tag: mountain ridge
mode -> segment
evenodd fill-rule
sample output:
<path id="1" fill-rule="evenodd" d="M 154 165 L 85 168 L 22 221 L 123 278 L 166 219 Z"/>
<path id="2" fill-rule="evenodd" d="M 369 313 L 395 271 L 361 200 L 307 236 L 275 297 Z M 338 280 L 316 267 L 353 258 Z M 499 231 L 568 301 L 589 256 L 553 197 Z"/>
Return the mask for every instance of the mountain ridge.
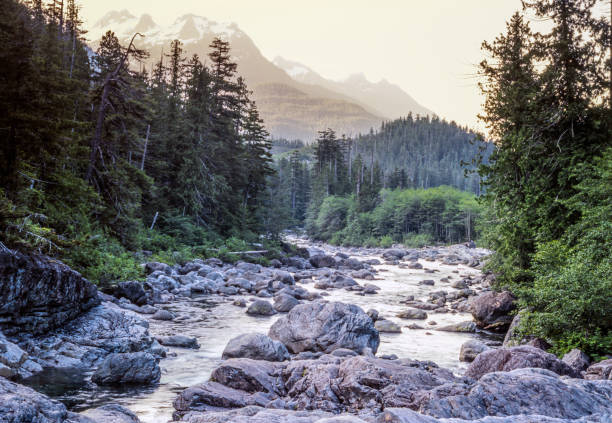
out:
<path id="1" fill-rule="evenodd" d="M 150 70 L 168 48 L 171 40 L 180 39 L 187 57 L 195 53 L 204 58 L 208 55 L 210 42 L 217 36 L 230 42 L 234 59 L 238 64 L 238 74 L 243 77 L 251 90 L 267 128 L 273 137 L 311 141 L 315 139 L 319 130 L 329 127 L 348 136 L 369 132 L 373 128 L 378 129 L 382 122 L 410 112 L 414 114 L 432 113 L 415 102 L 412 109 L 405 107 L 406 103 L 400 105 L 394 113 L 389 113 L 380 103 L 385 101 L 381 96 L 396 98 L 397 94 L 382 93 L 378 86 L 366 80 L 366 87 L 374 93 L 369 95 L 355 84 L 355 92 L 351 92 L 350 83 L 335 83 L 322 77 L 308 68 L 311 74 L 318 75 L 314 82 L 310 79 L 300 80 L 272 61 L 265 58 L 251 38 L 234 23 L 221 23 L 193 14 L 185 14 L 179 17 L 170 25 L 160 27 L 148 13 L 137 17 L 125 9 L 109 12 L 88 29 L 94 49 L 98 41 L 107 30 L 113 30 L 121 42 L 127 42 L 138 31 L 146 36 L 135 40 L 136 45 L 150 52 L 150 57 L 145 64 Z M 409 96 L 398 87 L 394 86 L 401 91 L 400 95 Z"/>

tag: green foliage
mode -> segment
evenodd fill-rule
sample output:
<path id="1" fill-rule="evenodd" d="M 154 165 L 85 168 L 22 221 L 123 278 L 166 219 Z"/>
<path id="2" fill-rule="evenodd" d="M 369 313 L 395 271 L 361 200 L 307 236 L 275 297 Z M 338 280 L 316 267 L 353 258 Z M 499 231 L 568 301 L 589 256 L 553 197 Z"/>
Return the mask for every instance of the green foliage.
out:
<path id="1" fill-rule="evenodd" d="M 496 139 L 496 149 L 479 170 L 484 179 L 486 190 L 485 200 L 490 206 L 484 238 L 495 253 L 488 266 L 498 274 L 498 285 L 511 290 L 518 295 L 525 317 L 522 328 L 524 334 L 544 337 L 552 343 L 555 352 L 562 353 L 576 346 L 595 356 L 611 352 L 612 308 L 612 154 L 609 147 L 612 136 L 612 112 L 610 108 L 610 80 L 609 21 L 594 16 L 596 1 L 535 0 L 522 3 L 524 8 L 534 12 L 539 19 L 548 19 L 553 23 L 549 32 L 534 34 L 520 13 L 516 13 L 507 25 L 507 32 L 482 48 L 493 57 L 482 62 L 480 68 L 484 81 L 481 86 L 485 99 L 483 119 Z"/>
<path id="2" fill-rule="evenodd" d="M 483 210 L 472 193 L 462 192 L 450 187 L 440 187 L 428 189 L 383 190 L 381 194 L 382 202 L 370 212 L 360 212 L 357 196 L 345 197 L 330 196 L 324 199 L 314 218 L 307 221 L 307 231 L 315 238 L 336 244 L 378 247 L 403 242 L 411 246 L 422 246 L 434 243 L 445 243 L 462 242 L 478 236 L 475 223 Z"/>
<path id="3" fill-rule="evenodd" d="M 172 41 L 169 51 L 150 74 L 133 71 L 148 53 L 131 45 L 123 47 L 112 30 L 105 33 L 92 57 L 85 42 L 78 6 L 70 0 L 63 9 L 52 3 L 1 0 L 0 37 L 4 43 L 0 56 L 0 225 L 2 243 L 13 249 L 34 250 L 61 258 L 93 280 L 102 284 L 143 276 L 138 263 L 146 259 L 142 251 L 152 252 L 153 258 L 173 263 L 204 256 L 226 245 L 223 240 L 234 235 L 251 243 L 258 232 L 277 235 L 283 227 L 273 226 L 274 207 L 267 217 L 263 210 L 274 197 L 266 184 L 273 176 L 268 135 L 244 81 L 237 74 L 237 65 L 232 61 L 229 44 L 219 39 L 212 40 L 208 66 L 196 56 L 186 61 L 180 40 Z M 235 239 L 229 239 L 228 249 L 234 247 Z"/>

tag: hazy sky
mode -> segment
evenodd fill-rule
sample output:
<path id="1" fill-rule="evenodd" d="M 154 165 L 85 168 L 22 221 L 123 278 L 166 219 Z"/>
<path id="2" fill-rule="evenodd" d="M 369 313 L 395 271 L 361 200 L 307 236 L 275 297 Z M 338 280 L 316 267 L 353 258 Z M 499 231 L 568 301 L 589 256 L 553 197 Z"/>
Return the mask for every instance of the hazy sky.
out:
<path id="1" fill-rule="evenodd" d="M 377 81 L 383 78 L 399 85 L 419 102 L 443 117 L 477 128 L 481 127 L 476 118 L 482 102 L 477 86 L 476 66 L 484 57 L 480 47 L 482 40 L 491 40 L 505 29 L 505 23 L 520 6 L 520 0 L 313 0 L 305 1 L 273 0 L 80 0 L 86 22 L 91 25 L 108 11 L 126 9 L 138 16 L 143 13 L 149 13 L 157 23 L 164 25 L 186 13 L 194 13 L 216 21 L 237 23 L 253 40 L 267 58 L 272 59 L 277 55 L 303 63 L 327 78 L 340 79 L 352 73 L 363 72 L 369 80 Z"/>

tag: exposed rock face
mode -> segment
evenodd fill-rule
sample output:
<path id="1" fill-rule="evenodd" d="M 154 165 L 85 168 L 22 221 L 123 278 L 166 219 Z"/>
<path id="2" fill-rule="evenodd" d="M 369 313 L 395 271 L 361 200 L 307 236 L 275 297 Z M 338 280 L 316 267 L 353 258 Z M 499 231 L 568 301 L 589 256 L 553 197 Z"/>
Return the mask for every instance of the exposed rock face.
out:
<path id="1" fill-rule="evenodd" d="M 159 381 L 161 374 L 160 368 L 154 356 L 148 353 L 140 352 L 135 353 L 117 353 L 109 355 L 101 364 L 92 377 L 92 381 L 100 385 L 123 384 L 151 384 Z"/>
<path id="2" fill-rule="evenodd" d="M 379 335 L 370 317 L 359 307 L 338 302 L 326 303 L 315 302 L 296 306 L 285 316 L 277 320 L 270 329 L 269 336 L 281 342 L 293 353 L 298 353 L 303 351 L 322 352 L 329 353 L 338 348 L 347 348 L 360 353 L 366 348 L 370 348 L 373 352 L 377 351 L 379 343 Z"/>
<path id="3" fill-rule="evenodd" d="M 85 279 L 78 273 L 61 262 L 45 256 L 33 255 L 27 255 L 17 252 L 0 252 L 0 329 L 7 335 L 13 335 L 24 331 L 34 334 L 42 334 L 60 326 L 100 303 L 95 286 Z"/>
<path id="4" fill-rule="evenodd" d="M 471 300 L 470 307 L 470 311 L 479 326 L 491 329 L 502 331 L 508 328 L 513 318 L 509 315 L 515 308 L 515 299 L 510 293 L 506 291 L 499 293 L 492 291 L 488 291 Z"/>
<path id="5" fill-rule="evenodd" d="M 285 408 L 301 410 L 318 410 L 335 413 L 368 411 L 379 412 L 386 406 L 411 407 L 417 408 L 428 399 L 427 391 L 451 383 L 458 383 L 462 380 L 454 377 L 451 372 L 437 367 L 434 363 L 408 360 L 385 360 L 372 357 L 343 355 L 344 356 L 324 355 L 315 360 L 296 360 L 280 363 L 239 359 L 228 360 L 212 372 L 211 381 L 183 391 L 173 403 L 179 415 L 185 415 L 191 411 L 201 411 L 214 410 L 218 407 L 233 408 L 257 405 L 272 408 Z"/>
<path id="6" fill-rule="evenodd" d="M 190 423 L 293 423 L 356 423 L 363 423 L 363 421 L 353 416 L 335 416 L 331 413 L 316 410 L 310 411 L 299 411 L 275 409 L 268 409 L 256 406 L 248 406 L 248 407 L 225 411 L 212 411 L 204 414 L 197 412 L 191 412 L 185 415 L 180 421 Z M 338 420 L 347 417 L 354 420 Z"/>
<path id="7" fill-rule="evenodd" d="M 27 351 L 31 358 L 44 367 L 67 368 L 91 368 L 96 366 L 108 355 L 112 353 L 119 353 L 149 351 L 153 343 L 153 339 L 148 333 L 148 322 L 134 313 L 123 310 L 114 304 L 105 302 L 78 317 L 62 327 L 40 337 L 24 337 L 20 344 Z M 51 349 L 47 345 L 54 345 Z"/>
<path id="8" fill-rule="evenodd" d="M 69 415 L 64 405 L 57 401 L 52 400 L 45 396 L 27 387 L 10 382 L 0 376 L 0 422 L 5 423 L 23 423 L 27 422 L 46 423 L 53 423 L 64 422 Z"/>
<path id="9" fill-rule="evenodd" d="M 549 370 L 560 375 L 568 375 L 572 377 L 580 377 L 579 372 L 572 368 L 552 354 L 531 346 L 517 346 L 519 347 L 502 348 L 485 351 L 478 355 L 465 372 L 466 376 L 478 379 L 487 373 L 503 371 L 509 371 L 522 368 L 539 368 Z"/>
<path id="10" fill-rule="evenodd" d="M 532 416 L 529 422 L 542 422 L 542 416 L 563 419 L 578 419 L 584 417 L 593 418 L 593 422 L 606 421 L 596 417 L 598 415 L 603 416 L 612 414 L 612 404 L 609 399 L 612 392 L 612 384 L 604 384 L 577 379 L 563 379 L 551 371 L 540 369 L 529 368 L 515 370 L 508 372 L 496 372 L 485 375 L 465 393 L 432 400 L 422 406 L 418 411 L 441 419 L 453 417 L 471 420 L 493 416 L 517 416 L 521 415 Z M 518 420 L 507 420 L 513 422 Z"/>
<path id="11" fill-rule="evenodd" d="M 255 360 L 278 361 L 289 360 L 289 354 L 286 347 L 280 342 L 274 340 L 263 334 L 255 333 L 257 334 L 244 334 L 231 339 L 223 351 L 222 358 L 226 359 L 233 358 L 250 358 Z"/>

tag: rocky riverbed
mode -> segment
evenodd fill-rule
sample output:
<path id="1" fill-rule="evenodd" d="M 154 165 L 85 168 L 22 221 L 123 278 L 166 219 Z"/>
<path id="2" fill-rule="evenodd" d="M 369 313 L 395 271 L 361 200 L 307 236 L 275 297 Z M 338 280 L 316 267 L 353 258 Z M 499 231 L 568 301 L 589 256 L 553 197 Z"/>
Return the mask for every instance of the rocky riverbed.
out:
<path id="1" fill-rule="evenodd" d="M 348 249 L 319 245 L 293 238 L 303 249 L 303 256 L 287 257 L 266 267 L 249 263 L 225 264 L 217 260 L 196 260 L 181 266 L 147 263 L 147 282 L 122 282 L 110 295 L 99 293 L 77 274 L 58 262 L 5 254 L 0 261 L 0 327 L 7 337 L 0 337 L 0 404 L 26 397 L 18 409 L 0 407 L 0 422 L 28 421 L 11 416 L 44 414 L 40 422 L 88 421 L 165 422 L 173 419 L 188 422 L 345 422 L 524 421 L 612 421 L 612 362 L 593 364 L 577 352 L 563 361 L 534 346 L 537 342 L 515 348 L 508 345 L 529 342 L 507 339 L 505 348 L 500 345 L 512 320 L 513 298 L 507 293 L 490 292 L 491 276 L 481 274 L 480 267 L 488 252 L 468 246 L 416 249 Z"/>

